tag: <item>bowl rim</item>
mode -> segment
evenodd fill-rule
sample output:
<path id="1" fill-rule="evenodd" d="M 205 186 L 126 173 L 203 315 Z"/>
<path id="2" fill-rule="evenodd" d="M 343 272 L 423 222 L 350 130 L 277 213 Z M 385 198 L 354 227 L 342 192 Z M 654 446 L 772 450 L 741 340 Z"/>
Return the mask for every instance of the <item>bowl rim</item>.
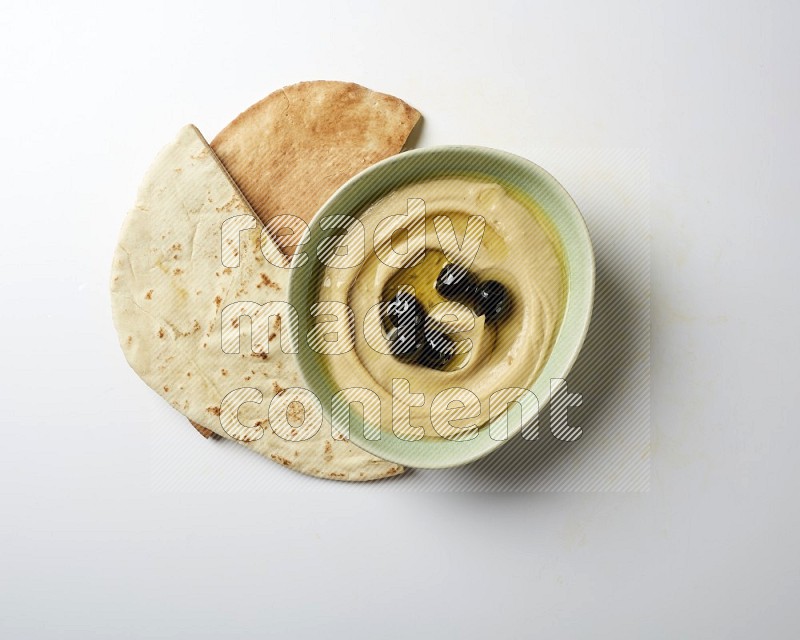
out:
<path id="1" fill-rule="evenodd" d="M 401 152 L 370 165 L 343 183 L 308 220 L 309 235 L 303 239 L 304 247 L 313 250 L 316 243 L 311 241 L 315 234 L 313 229 L 320 218 L 337 213 L 335 208 L 366 180 L 394 166 L 414 161 L 421 157 L 449 154 L 465 154 L 495 159 L 512 164 L 544 181 L 567 206 L 586 259 L 585 272 L 579 275 L 586 278 L 584 288 L 586 293 L 579 325 L 572 325 L 573 340 L 569 354 L 563 358 L 559 378 L 565 378 L 573 367 L 585 342 L 592 316 L 595 295 L 596 263 L 593 246 L 586 222 L 576 202 L 559 181 L 543 167 L 517 154 L 485 146 L 471 145 L 436 145 Z M 386 432 L 382 432 L 381 439 L 369 440 L 357 429 L 350 430 L 350 442 L 376 456 L 414 468 L 448 468 L 465 465 L 491 453 L 520 434 L 525 425 L 512 429 L 509 424 L 507 437 L 501 440 L 491 440 L 486 446 L 478 447 L 468 455 L 422 460 L 418 457 L 382 446 Z M 570 252 L 560 230 L 556 229 L 561 244 L 568 273 L 564 314 L 549 354 L 538 375 L 528 388 L 532 391 L 534 386 L 543 376 L 564 333 L 570 302 L 573 278 L 569 271 L 568 257 Z M 308 295 L 307 281 L 313 280 L 311 269 L 294 267 L 290 275 L 287 297 L 290 304 L 294 301 L 301 286 L 301 293 Z M 372 203 L 390 191 L 411 182 L 458 174 L 456 171 L 436 173 L 432 168 L 426 173 L 415 176 L 413 180 L 399 181 L 381 189 L 373 189 L 366 202 Z M 308 366 L 301 350 L 297 355 L 302 383 L 312 392 L 319 386 L 310 381 Z M 553 393 L 546 393 L 543 401 L 539 400 L 537 417 L 549 402 Z M 322 402 L 324 416 L 332 426 L 332 415 L 326 403 Z M 430 450 L 433 443 L 418 441 L 414 443 L 402 441 L 407 444 L 425 446 Z M 550 214 L 540 205 L 547 218 L 557 227 Z M 489 423 L 480 427 L 479 432 L 489 432 Z M 449 440 L 452 445 L 464 442 Z M 491 175 L 483 174 L 487 179 L 494 179 Z"/>

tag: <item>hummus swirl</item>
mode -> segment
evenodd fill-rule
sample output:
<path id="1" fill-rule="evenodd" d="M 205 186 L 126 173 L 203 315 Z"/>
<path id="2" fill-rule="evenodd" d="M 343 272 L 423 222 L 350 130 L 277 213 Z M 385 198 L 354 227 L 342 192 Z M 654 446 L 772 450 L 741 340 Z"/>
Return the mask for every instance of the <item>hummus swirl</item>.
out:
<path id="1" fill-rule="evenodd" d="M 351 338 L 353 348 L 345 353 L 322 356 L 329 375 L 340 389 L 359 387 L 374 391 L 380 399 L 381 429 L 392 430 L 394 380 L 407 379 L 412 394 L 424 394 L 424 403 L 400 401 L 417 433 L 422 426 L 426 438 L 460 439 L 489 422 L 489 398 L 498 390 L 509 389 L 502 401 L 510 402 L 531 386 L 547 360 L 561 322 L 565 305 L 565 273 L 556 236 L 546 229 L 545 216 L 534 203 L 524 204 L 510 195 L 501 185 L 485 180 L 452 177 L 416 182 L 390 192 L 358 216 L 368 242 L 374 240 L 374 251 L 368 251 L 362 263 L 348 268 L 324 267 L 317 300 L 348 304 L 356 319 Z M 392 284 L 411 285 L 431 318 L 457 343 L 460 351 L 452 367 L 440 370 L 402 362 L 376 345 L 387 336 L 380 309 Z M 460 304 L 444 301 L 433 289 L 439 269 L 465 246 L 465 233 L 472 218 L 484 218 L 483 235 L 473 260 L 464 265 L 481 280 L 497 280 L 507 288 L 513 302 L 510 312 L 500 322 L 488 323 Z M 391 218 L 407 229 L 424 224 L 424 259 L 410 250 L 402 267 L 388 266 L 381 258 L 384 245 L 398 243 L 396 235 L 381 222 Z M 446 391 L 455 388 L 471 391 L 480 402 L 480 409 L 473 403 L 469 417 L 455 419 Z M 438 230 L 443 216 L 450 220 L 459 246 L 453 247 Z M 433 399 L 444 391 L 444 404 Z"/>

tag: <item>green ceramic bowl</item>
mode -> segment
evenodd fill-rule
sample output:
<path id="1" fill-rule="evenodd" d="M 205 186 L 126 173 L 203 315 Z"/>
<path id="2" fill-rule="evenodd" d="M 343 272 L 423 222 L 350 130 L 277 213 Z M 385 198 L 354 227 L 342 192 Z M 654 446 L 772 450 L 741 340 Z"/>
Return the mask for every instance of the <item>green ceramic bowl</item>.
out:
<path id="1" fill-rule="evenodd" d="M 564 316 L 549 358 L 530 389 L 538 400 L 541 416 L 551 396 L 550 379 L 565 378 L 579 353 L 589 325 L 594 291 L 595 269 L 592 245 L 583 219 L 575 203 L 561 185 L 547 172 L 532 162 L 509 153 L 488 148 L 464 146 L 440 146 L 408 151 L 382 161 L 361 172 L 338 189 L 316 214 L 310 226 L 310 239 L 302 248 L 312 258 L 303 267 L 294 269 L 290 280 L 289 301 L 298 311 L 301 335 L 306 335 L 311 323 L 309 311 L 316 298 L 324 265 L 314 258 L 318 243 L 328 235 L 317 223 L 322 217 L 338 215 L 358 215 L 370 204 L 388 192 L 408 183 L 431 178 L 455 175 L 481 177 L 501 183 L 519 198 L 535 200 L 548 219 L 550 228 L 560 241 L 567 277 L 567 296 Z M 520 431 L 512 429 L 505 440 L 491 439 L 489 425 L 480 429 L 476 437 L 465 442 L 429 438 L 410 443 L 384 430 L 378 440 L 367 439 L 362 428 L 351 428 L 350 441 L 378 456 L 411 467 L 440 468 L 462 465 L 481 457 L 501 446 Z M 330 400 L 339 389 L 325 373 L 322 357 L 301 341 L 299 359 L 306 386 L 321 400 L 326 418 L 331 419 Z"/>

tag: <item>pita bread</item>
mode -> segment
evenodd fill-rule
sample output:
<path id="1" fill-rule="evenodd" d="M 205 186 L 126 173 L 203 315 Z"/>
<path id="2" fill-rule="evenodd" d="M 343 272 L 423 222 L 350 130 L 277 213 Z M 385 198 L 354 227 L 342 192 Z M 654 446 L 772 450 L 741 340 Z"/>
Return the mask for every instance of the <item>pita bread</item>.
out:
<path id="1" fill-rule="evenodd" d="M 421 114 L 396 97 L 372 91 L 354 83 L 327 81 L 302 82 L 279 90 L 247 109 L 217 135 L 211 146 L 254 210 L 268 227 L 270 217 L 283 214 L 295 215 L 308 222 L 335 190 L 357 173 L 378 161 L 400 152 Z"/>
<path id="2" fill-rule="evenodd" d="M 402 473 L 400 466 L 375 457 L 345 441 L 333 438 L 330 426 L 313 407 L 306 407 L 305 424 L 323 423 L 310 440 L 291 441 L 292 434 L 275 435 L 266 411 L 273 399 L 303 385 L 294 354 L 282 351 L 285 328 L 291 338 L 291 324 L 274 317 L 274 333 L 243 326 L 240 352 L 222 351 L 229 334 L 224 331 L 225 310 L 232 304 L 234 335 L 239 335 L 238 321 L 249 300 L 261 303 L 285 301 L 290 271 L 266 262 L 259 242 L 271 242 L 244 198 L 196 127 L 188 126 L 181 130 L 176 140 L 160 153 L 141 186 L 136 204 L 126 217 L 113 261 L 111 290 L 113 318 L 127 361 L 144 381 L 191 421 L 224 437 L 234 438 L 255 451 L 297 471 L 321 477 L 355 481 L 377 479 Z M 264 400 L 250 399 L 237 414 L 245 427 L 223 428 L 219 416 L 226 416 L 222 399 L 245 388 L 257 390 Z M 221 242 L 221 223 L 236 216 L 251 216 L 254 228 L 239 233 L 240 245 L 227 248 Z M 226 254 L 238 257 L 238 267 L 225 267 L 222 260 Z M 253 349 L 247 348 L 249 335 Z"/>

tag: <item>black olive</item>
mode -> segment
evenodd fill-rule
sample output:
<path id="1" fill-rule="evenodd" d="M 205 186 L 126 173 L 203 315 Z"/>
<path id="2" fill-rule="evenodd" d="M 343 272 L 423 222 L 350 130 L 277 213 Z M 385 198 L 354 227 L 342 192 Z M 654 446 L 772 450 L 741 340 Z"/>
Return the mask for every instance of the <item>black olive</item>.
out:
<path id="1" fill-rule="evenodd" d="M 465 268 L 454 263 L 449 263 L 443 267 L 436 281 L 435 286 L 438 293 L 446 299 L 470 303 L 474 300 L 478 282 L 476 277 Z"/>
<path id="2" fill-rule="evenodd" d="M 456 349 L 454 341 L 447 335 L 440 331 L 428 328 L 425 332 L 424 346 L 420 358 L 420 363 L 428 367 L 436 369 L 442 369 L 450 363 L 456 354 Z"/>
<path id="3" fill-rule="evenodd" d="M 505 316 L 510 310 L 512 302 L 511 298 L 505 286 L 494 280 L 489 280 L 481 283 L 477 289 L 477 311 L 478 315 L 484 315 L 487 322 L 493 322 Z"/>
<path id="4" fill-rule="evenodd" d="M 411 363 L 417 363 L 420 359 L 425 347 L 424 333 L 420 325 L 404 324 L 394 330 L 391 339 L 391 351 L 395 358 L 401 361 Z"/>
<path id="5" fill-rule="evenodd" d="M 385 311 L 386 315 L 393 326 L 398 327 L 407 324 L 422 325 L 426 316 L 423 308 L 414 295 L 404 291 L 398 291 L 386 304 Z"/>

